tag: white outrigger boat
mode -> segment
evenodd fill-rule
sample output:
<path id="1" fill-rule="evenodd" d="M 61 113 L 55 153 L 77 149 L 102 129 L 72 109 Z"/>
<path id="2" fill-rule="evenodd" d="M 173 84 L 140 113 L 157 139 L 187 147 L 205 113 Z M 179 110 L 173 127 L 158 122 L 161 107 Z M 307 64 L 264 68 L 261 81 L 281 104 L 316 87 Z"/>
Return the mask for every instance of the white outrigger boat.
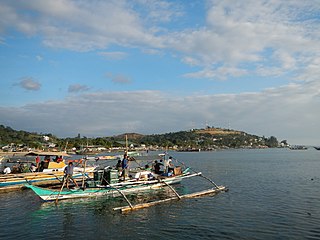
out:
<path id="1" fill-rule="evenodd" d="M 174 167 L 174 174 L 170 176 L 165 176 L 143 169 L 131 169 L 130 174 L 132 177 L 122 182 L 118 174 L 118 170 L 108 167 L 103 170 L 95 171 L 93 179 L 84 181 L 81 188 L 69 189 L 64 188 L 65 182 L 60 189 L 54 189 L 44 188 L 28 184 L 24 185 L 28 188 L 32 189 L 34 193 L 40 197 L 44 201 L 55 201 L 56 203 L 60 200 L 69 199 L 96 197 L 100 196 L 123 197 L 128 202 L 128 206 L 113 209 L 116 210 L 125 211 L 132 210 L 154 205 L 154 204 L 172 200 L 196 197 L 209 194 L 213 194 L 228 190 L 223 186 L 218 186 L 211 180 L 203 176 L 201 172 L 190 173 L 190 168 L 185 168 L 183 171 L 181 166 Z M 175 195 L 175 197 L 150 203 L 133 206 L 125 195 L 139 193 L 145 191 L 165 188 L 166 187 L 170 188 Z M 200 192 L 183 195 L 179 195 L 175 189 L 171 185 L 180 183 L 184 179 L 194 177 L 201 176 L 207 179 L 214 185 L 214 187 Z"/>

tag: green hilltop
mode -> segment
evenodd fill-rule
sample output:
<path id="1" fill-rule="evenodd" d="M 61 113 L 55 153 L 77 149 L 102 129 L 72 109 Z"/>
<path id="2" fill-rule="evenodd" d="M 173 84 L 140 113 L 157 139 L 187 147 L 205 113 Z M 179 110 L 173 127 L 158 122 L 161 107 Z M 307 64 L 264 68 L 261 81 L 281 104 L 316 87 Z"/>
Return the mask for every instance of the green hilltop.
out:
<path id="1" fill-rule="evenodd" d="M 79 133 L 78 137 L 59 138 L 49 133 L 32 133 L 25 131 L 18 131 L 6 126 L 0 125 L 0 144 L 3 150 L 9 149 L 23 151 L 33 149 L 43 149 L 54 148 L 58 150 L 80 149 L 85 147 L 92 146 L 100 147 L 106 149 L 115 149 L 123 147 L 126 143 L 130 148 L 161 149 L 169 149 L 185 151 L 208 150 L 232 148 L 256 148 L 279 147 L 279 145 L 287 145 L 285 140 L 280 144 L 275 136 L 268 137 L 254 135 L 241 131 L 220 128 L 210 127 L 203 129 L 194 129 L 186 131 L 173 132 L 161 134 L 146 135 L 135 133 L 126 133 L 115 136 L 91 138 L 81 137 Z"/>

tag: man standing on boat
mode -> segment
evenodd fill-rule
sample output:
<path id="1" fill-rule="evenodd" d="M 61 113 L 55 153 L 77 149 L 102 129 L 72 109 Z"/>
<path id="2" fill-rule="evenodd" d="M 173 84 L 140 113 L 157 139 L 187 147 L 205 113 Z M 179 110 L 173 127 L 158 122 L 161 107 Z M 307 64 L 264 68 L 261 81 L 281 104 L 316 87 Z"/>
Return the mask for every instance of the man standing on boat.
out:
<path id="1" fill-rule="evenodd" d="M 125 181 L 125 179 L 128 174 L 128 157 L 126 153 L 125 152 L 124 157 L 121 163 L 122 165 L 122 173 L 123 181 Z"/>
<path id="2" fill-rule="evenodd" d="M 76 185 L 74 186 L 79 187 L 77 183 L 73 178 L 73 171 L 74 167 L 72 162 L 69 162 L 68 166 L 66 166 L 64 170 L 65 176 L 66 186 L 69 190 L 69 181 L 71 181 Z"/>

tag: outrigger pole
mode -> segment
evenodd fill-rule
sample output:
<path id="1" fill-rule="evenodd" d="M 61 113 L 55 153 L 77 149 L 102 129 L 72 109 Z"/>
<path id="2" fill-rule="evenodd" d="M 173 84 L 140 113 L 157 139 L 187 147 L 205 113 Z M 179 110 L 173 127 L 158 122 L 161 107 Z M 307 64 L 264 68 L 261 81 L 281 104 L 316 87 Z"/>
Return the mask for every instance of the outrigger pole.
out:
<path id="1" fill-rule="evenodd" d="M 172 190 L 178 198 L 180 201 L 181 197 L 174 188 L 167 183 L 168 182 L 162 181 L 160 182 L 162 182 Z"/>
<path id="2" fill-rule="evenodd" d="M 125 199 L 132 210 L 134 209 L 133 205 L 131 203 L 123 192 L 119 189 L 115 187 L 112 187 L 110 183 L 104 178 L 106 177 L 103 177 L 103 179 L 110 187 L 110 188 L 114 189 L 120 193 L 124 198 Z"/>
<path id="3" fill-rule="evenodd" d="M 85 178 L 86 164 L 87 159 L 84 159 L 84 166 L 83 171 L 82 186 L 83 190 L 85 186 Z"/>

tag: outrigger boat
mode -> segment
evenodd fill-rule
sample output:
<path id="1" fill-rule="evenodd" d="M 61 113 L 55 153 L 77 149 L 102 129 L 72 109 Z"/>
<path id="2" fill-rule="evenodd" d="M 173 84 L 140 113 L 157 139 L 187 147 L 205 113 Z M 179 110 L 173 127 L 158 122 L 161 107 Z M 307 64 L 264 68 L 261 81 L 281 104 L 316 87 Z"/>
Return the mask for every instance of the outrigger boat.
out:
<path id="1" fill-rule="evenodd" d="M 174 174 L 170 176 L 159 175 L 144 169 L 138 168 L 131 169 L 130 174 L 132 177 L 124 181 L 119 180 L 118 170 L 108 167 L 103 170 L 95 171 L 93 179 L 85 181 L 81 188 L 71 189 L 64 189 L 65 182 L 60 189 L 55 189 L 43 188 L 28 184 L 24 185 L 29 188 L 44 201 L 55 201 L 56 203 L 60 200 L 80 198 L 85 198 L 102 196 L 123 197 L 128 202 L 128 206 L 113 209 L 116 210 L 125 211 L 132 210 L 154 205 L 158 203 L 179 199 L 203 196 L 209 194 L 214 194 L 222 191 L 226 191 L 227 187 L 216 185 L 213 181 L 208 178 L 203 176 L 201 172 L 197 172 L 191 173 L 191 169 L 184 166 L 183 170 L 181 165 L 174 167 Z M 167 187 L 177 196 L 175 197 L 150 203 L 133 206 L 125 195 L 129 194 L 133 194 L 148 190 L 163 189 Z M 179 195 L 178 193 L 171 185 L 180 183 L 184 179 L 194 177 L 201 176 L 210 181 L 215 187 L 203 191 L 184 195 Z"/>
<path id="2" fill-rule="evenodd" d="M 44 168 L 39 172 L 38 171 L 32 172 L 21 172 L 12 174 L 6 174 L 0 175 L 0 192 L 5 192 L 9 191 L 18 190 L 25 188 L 25 183 L 41 186 L 46 186 L 55 185 L 63 182 L 64 172 L 63 172 L 66 165 L 63 159 L 59 162 L 51 160 L 45 164 Z M 85 166 L 85 159 L 79 160 L 68 160 L 70 161 L 80 163 L 84 165 L 81 167 L 75 165 L 73 177 L 81 180 L 85 174 L 87 179 L 89 176 L 87 175 L 92 175 L 95 168 L 95 166 L 89 167 Z M 24 156 L 30 157 L 31 156 L 38 156 L 42 158 L 55 157 L 71 157 L 67 154 L 62 152 L 30 152 L 22 154 L 21 157 Z M 34 163 L 36 164 L 36 160 L 24 162 L 23 160 L 19 161 L 10 161 L 10 157 L 6 162 L 6 164 L 23 163 Z"/>
<path id="3" fill-rule="evenodd" d="M 68 157 L 72 157 L 70 155 L 64 152 L 38 152 L 34 151 L 26 154 L 26 156 L 38 156 L 44 158 L 44 160 L 49 159 L 49 161 L 48 162 L 44 161 L 45 165 L 42 171 L 46 173 L 59 172 L 63 172 L 65 167 L 67 166 L 65 161 L 70 162 L 74 162 L 78 164 L 74 167 L 74 172 L 80 173 L 84 171 L 83 165 L 82 167 L 77 166 L 79 165 L 78 163 L 82 164 L 87 160 L 85 159 L 65 160 L 64 158 Z M 86 166 L 86 172 L 92 172 L 95 168 L 95 166 L 91 167 Z M 60 158 L 58 162 L 57 159 Z"/>
<path id="4" fill-rule="evenodd" d="M 26 183 L 42 186 L 46 186 L 58 184 L 63 182 L 64 173 L 62 172 L 48 173 L 40 172 L 36 172 L 34 173 L 26 173 L 12 174 L 0 175 L 0 192 L 5 192 L 23 189 L 24 188 Z M 83 173 L 74 173 L 73 177 L 77 179 L 82 179 L 83 175 Z"/>
<path id="5" fill-rule="evenodd" d="M 126 181 L 112 184 L 102 185 L 99 184 L 93 187 L 88 186 L 84 188 L 69 189 L 65 189 L 61 191 L 58 189 L 53 189 L 43 188 L 27 184 L 26 187 L 31 189 L 44 201 L 54 201 L 66 199 L 83 198 L 101 196 L 105 195 L 115 197 L 122 196 L 122 194 L 127 194 L 139 191 L 149 190 L 156 189 L 169 185 L 180 183 L 182 179 L 199 175 L 202 173 L 192 174 L 187 173 L 179 176 L 173 177 L 169 177 L 164 179 L 146 180 Z"/>

